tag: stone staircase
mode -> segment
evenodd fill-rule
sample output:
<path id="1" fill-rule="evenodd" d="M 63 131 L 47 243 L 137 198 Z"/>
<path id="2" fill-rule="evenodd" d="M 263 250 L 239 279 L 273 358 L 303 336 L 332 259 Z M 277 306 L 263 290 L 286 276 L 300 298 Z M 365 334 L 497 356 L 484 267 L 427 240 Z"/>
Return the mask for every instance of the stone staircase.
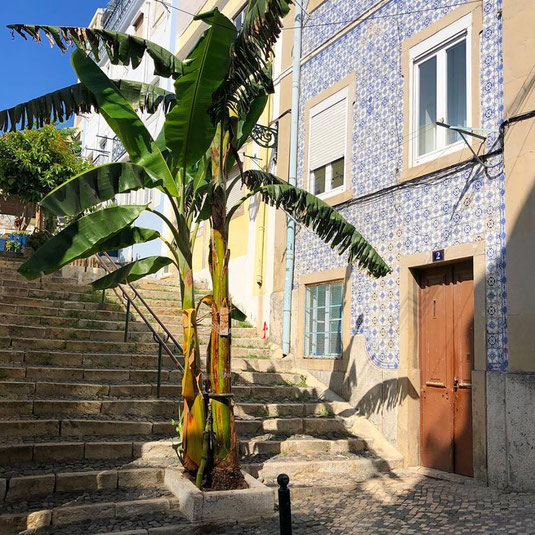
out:
<path id="1" fill-rule="evenodd" d="M 8 256 L 0 256 L 0 532 L 4 535 L 38 529 L 38 533 L 100 533 L 120 531 L 130 526 L 147 528 L 143 533 L 186 532 L 187 521 L 178 512 L 176 499 L 163 485 L 165 467 L 178 463 L 171 445 L 176 433 L 170 420 L 177 417 L 180 400 L 180 372 L 168 357 L 164 356 L 160 399 L 156 399 L 158 348 L 148 327 L 134 314 L 129 324 L 128 340 L 124 341 L 125 305 L 109 290 L 105 300 L 72 277 L 56 275 L 28 283 L 15 272 L 21 260 Z M 274 353 L 268 342 L 259 339 L 255 329 L 236 325 L 233 329 L 233 365 L 236 423 L 243 469 L 273 486 L 278 473 L 289 473 L 295 488 L 318 489 L 323 479 L 337 485 L 364 479 L 399 464 L 400 459 L 368 422 L 355 416 L 352 408 L 307 375 L 293 369 L 291 360 L 271 357 Z M 167 281 L 147 280 L 135 284 L 146 301 L 180 342 L 181 337 L 178 286 Z M 203 326 L 200 333 L 203 355 L 209 335 L 209 326 Z"/>

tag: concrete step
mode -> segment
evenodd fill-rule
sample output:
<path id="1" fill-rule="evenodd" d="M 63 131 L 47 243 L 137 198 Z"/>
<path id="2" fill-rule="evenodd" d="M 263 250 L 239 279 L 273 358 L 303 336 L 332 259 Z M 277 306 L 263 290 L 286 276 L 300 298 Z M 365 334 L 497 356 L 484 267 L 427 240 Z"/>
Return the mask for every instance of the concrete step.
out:
<path id="1" fill-rule="evenodd" d="M 107 308 L 100 308 L 88 310 L 83 310 L 65 309 L 55 306 L 51 307 L 19 304 L 15 303 L 11 304 L 0 303 L 0 313 L 5 314 L 21 316 L 27 316 L 30 318 L 37 318 L 43 316 L 49 317 L 53 316 L 61 318 L 71 318 L 93 320 L 100 320 L 124 322 L 125 318 L 125 308 L 115 305 L 110 309 L 111 305 L 106 305 Z"/>

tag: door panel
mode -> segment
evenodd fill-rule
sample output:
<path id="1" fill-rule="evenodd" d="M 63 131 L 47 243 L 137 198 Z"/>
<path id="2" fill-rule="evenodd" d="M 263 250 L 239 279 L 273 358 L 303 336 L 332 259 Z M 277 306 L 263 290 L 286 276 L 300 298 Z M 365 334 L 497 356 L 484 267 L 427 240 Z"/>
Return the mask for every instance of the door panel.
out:
<path id="1" fill-rule="evenodd" d="M 419 345 L 421 377 L 421 461 L 424 466 L 471 476 L 473 472 L 472 461 L 471 375 L 473 356 L 473 289 L 472 262 L 443 266 L 422 271 L 420 275 L 419 320 Z"/>
<path id="2" fill-rule="evenodd" d="M 472 396 L 471 373 L 473 364 L 474 299 L 473 295 L 472 264 L 467 264 L 454 265 L 453 303 L 454 309 L 454 404 L 455 408 L 454 425 L 454 464 L 456 473 L 473 477 L 473 447 L 472 424 Z"/>
<path id="3" fill-rule="evenodd" d="M 451 333 L 452 301 L 448 289 L 451 282 L 451 276 L 449 268 L 440 268 L 423 272 L 421 282 L 420 305 L 420 349 L 422 390 L 421 395 L 421 451 L 422 463 L 427 466 L 446 471 L 453 471 L 453 458 L 451 448 L 453 429 L 452 395 L 450 386 L 452 373 L 451 350 Z"/>

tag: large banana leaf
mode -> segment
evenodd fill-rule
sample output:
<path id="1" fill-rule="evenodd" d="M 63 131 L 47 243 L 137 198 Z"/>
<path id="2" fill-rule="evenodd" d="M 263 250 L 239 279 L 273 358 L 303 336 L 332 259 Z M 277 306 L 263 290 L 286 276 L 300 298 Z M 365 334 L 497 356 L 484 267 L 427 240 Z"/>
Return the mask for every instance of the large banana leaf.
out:
<path id="1" fill-rule="evenodd" d="M 144 188 L 154 188 L 162 185 L 162 180 L 155 180 L 153 176 L 148 174 L 145 168 L 128 162 L 119 162 L 102 165 L 84 172 L 70 179 L 53 190 L 40 203 L 45 210 L 57 216 L 73 216 L 93 206 L 114 198 L 118 194 Z"/>
<path id="2" fill-rule="evenodd" d="M 137 260 L 126 265 L 99 279 L 91 283 L 94 290 L 102 290 L 116 287 L 120 284 L 124 284 L 128 282 L 133 282 L 147 275 L 155 273 L 164 267 L 169 265 L 174 262 L 169 257 L 153 256 Z"/>
<path id="3" fill-rule="evenodd" d="M 365 269 L 376 278 L 388 274 L 391 270 L 375 250 L 356 229 L 342 215 L 316 196 L 301 189 L 290 185 L 272 174 L 254 170 L 244 172 L 243 178 L 244 183 L 251 192 L 260 194 L 264 202 L 282 209 L 298 222 L 312 230 L 324 241 L 341 254 L 348 250 L 349 261 L 357 264 L 361 269 Z"/>
<path id="4" fill-rule="evenodd" d="M 85 255 L 87 257 L 97 253 L 122 249 L 136 244 L 145 243 L 156 239 L 160 237 L 160 233 L 156 230 L 143 228 L 133 226 L 129 226 L 124 228 L 115 234 L 98 242 L 94 247 L 86 252 Z"/>
<path id="5" fill-rule="evenodd" d="M 40 128 L 49 123 L 63 123 L 76 114 L 81 114 L 99 110 L 96 98 L 83 84 L 78 83 L 17 105 L 11 108 L 0 111 L 0 131 L 4 131 L 31 128 Z M 126 100 L 136 109 L 154 114 L 162 105 L 165 113 L 171 108 L 175 100 L 174 94 L 154 85 L 128 80 L 113 80 L 117 87 Z"/>
<path id="6" fill-rule="evenodd" d="M 132 163 L 145 167 L 155 180 L 162 179 L 165 187 L 173 196 L 178 194 L 174 179 L 160 150 L 141 120 L 131 106 L 122 95 L 117 87 L 85 52 L 78 49 L 72 53 L 71 60 L 76 73 L 83 84 L 95 95 L 101 114 L 122 142 L 129 156 Z"/>
<path id="7" fill-rule="evenodd" d="M 39 43 L 41 39 L 41 30 L 52 46 L 55 44 L 63 51 L 74 45 L 81 49 L 92 53 L 98 62 L 101 58 L 101 51 L 105 51 L 111 63 L 115 65 L 131 65 L 134 69 L 139 66 L 145 52 L 154 60 L 155 74 L 160 76 L 178 78 L 182 73 L 182 64 L 174 54 L 157 44 L 139 37 L 109 30 L 92 28 L 37 25 L 14 24 L 8 26 L 12 33 L 16 32 L 26 39 L 28 35 Z"/>
<path id="8" fill-rule="evenodd" d="M 174 164 L 183 169 L 195 163 L 208 149 L 215 133 L 215 127 L 208 113 L 212 103 L 212 95 L 226 77 L 230 59 L 229 50 L 237 31 L 231 21 L 217 10 L 198 17 L 212 26 L 204 32 L 191 54 L 188 62 L 184 66 L 184 74 L 175 83 L 175 90 L 177 97 L 176 105 L 167 116 L 164 128 L 167 145 L 174 154 Z"/>
<path id="9" fill-rule="evenodd" d="M 74 222 L 49 240 L 42 246 L 23 264 L 18 269 L 19 273 L 29 280 L 37 278 L 44 274 L 50 274 L 73 261 L 80 258 L 85 258 L 95 253 L 95 246 L 131 224 L 146 208 L 146 206 L 125 205 L 109 207 L 85 216 Z"/>
<path id="10" fill-rule="evenodd" d="M 270 62 L 274 46 L 280 34 L 282 26 L 282 19 L 289 11 L 291 0 L 249 0 L 243 24 L 232 48 L 229 73 L 225 82 L 219 89 L 214 97 L 214 113 L 219 119 L 226 113 L 225 108 L 229 105 L 241 116 L 247 114 L 253 101 L 264 92 L 272 93 L 274 91 L 271 74 Z"/>
<path id="11" fill-rule="evenodd" d="M 261 94 L 252 101 L 249 112 L 247 114 L 243 122 L 240 121 L 240 134 L 237 145 L 237 149 L 241 148 L 246 142 L 261 116 L 265 108 L 269 98 L 268 94 Z"/>

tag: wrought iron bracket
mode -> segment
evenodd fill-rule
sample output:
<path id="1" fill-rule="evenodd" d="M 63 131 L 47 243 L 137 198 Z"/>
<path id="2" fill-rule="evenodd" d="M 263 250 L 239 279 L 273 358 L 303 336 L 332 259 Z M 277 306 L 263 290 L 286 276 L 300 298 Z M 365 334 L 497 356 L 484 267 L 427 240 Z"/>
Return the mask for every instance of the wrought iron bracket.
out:
<path id="1" fill-rule="evenodd" d="M 259 145 L 264 148 L 272 148 L 276 149 L 278 141 L 278 123 L 275 123 L 275 127 L 269 127 L 261 125 L 255 125 L 252 130 L 250 135 L 251 139 Z"/>

